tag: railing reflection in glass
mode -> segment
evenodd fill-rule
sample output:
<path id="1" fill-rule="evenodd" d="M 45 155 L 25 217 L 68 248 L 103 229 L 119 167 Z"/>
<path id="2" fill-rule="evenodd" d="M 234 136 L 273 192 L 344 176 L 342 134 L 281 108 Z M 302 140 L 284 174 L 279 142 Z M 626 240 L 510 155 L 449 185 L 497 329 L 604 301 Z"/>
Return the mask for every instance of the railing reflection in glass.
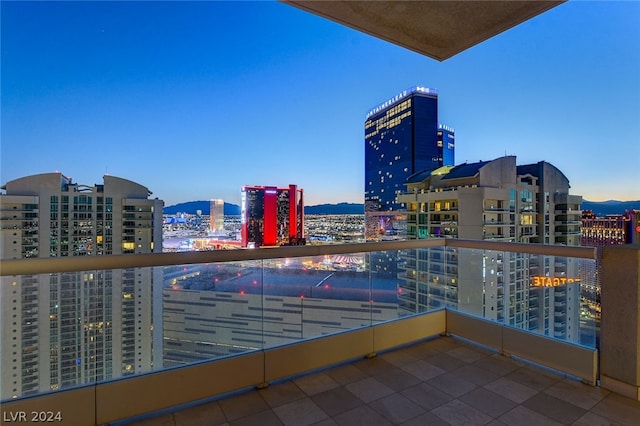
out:
<path id="1" fill-rule="evenodd" d="M 599 291 L 596 285 L 595 260 L 533 254 L 460 248 L 446 246 L 424 249 L 402 250 L 399 255 L 399 307 L 405 315 L 443 307 L 482 317 L 506 325 L 569 342 L 596 348 L 596 325 L 599 318 Z"/>

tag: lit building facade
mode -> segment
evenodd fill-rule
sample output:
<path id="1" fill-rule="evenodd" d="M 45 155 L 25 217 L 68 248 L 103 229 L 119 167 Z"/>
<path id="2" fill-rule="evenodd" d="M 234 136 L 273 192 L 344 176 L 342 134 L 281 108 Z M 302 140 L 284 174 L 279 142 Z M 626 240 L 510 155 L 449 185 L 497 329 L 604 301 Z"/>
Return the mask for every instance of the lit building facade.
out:
<path id="1" fill-rule="evenodd" d="M 509 156 L 490 161 L 441 168 L 416 174 L 407 181 L 407 193 L 398 196 L 399 201 L 407 204 L 407 233 L 412 238 L 455 238 L 532 243 L 580 245 L 581 196 L 569 195 L 569 182 L 562 172 L 547 162 L 517 166 L 515 157 Z M 579 342 L 580 284 L 580 264 L 577 259 L 527 255 L 505 252 L 460 251 L 453 248 L 446 248 L 441 251 L 415 250 L 406 252 L 399 263 L 400 299 L 408 313 L 447 305 L 514 326 L 548 335 Z"/>
<path id="2" fill-rule="evenodd" d="M 99 270 L 71 273 L 2 277 L 2 304 L 0 336 L 4 350 L 0 355 L 1 369 L 2 399 L 48 391 L 149 370 L 161 360 L 161 344 L 153 345 L 153 340 L 159 338 L 161 329 L 153 330 L 153 323 L 161 324 L 161 291 L 153 291 L 156 286 L 161 290 L 162 274 L 157 268 Z M 0 227 L 2 259 L 87 256 L 162 252 L 162 200 L 148 198 L 151 194 L 147 188 L 131 181 L 111 176 L 104 176 L 104 183 L 93 186 L 79 185 L 60 173 L 49 173 L 20 178 L 9 182 L 2 188 Z"/>
<path id="3" fill-rule="evenodd" d="M 600 247 L 619 244 L 631 244 L 632 230 L 631 224 L 632 216 L 632 212 L 627 212 L 624 214 L 616 215 L 596 216 L 590 211 L 585 211 L 582 216 L 581 225 L 581 245 L 592 247 Z"/>
<path id="4" fill-rule="evenodd" d="M 403 92 L 369 112 L 364 125 L 365 131 L 365 202 L 366 236 L 368 240 L 382 239 L 385 234 L 398 235 L 398 229 L 393 227 L 398 223 L 391 212 L 405 209 L 404 203 L 398 201 L 396 196 L 405 190 L 405 179 L 419 171 L 454 164 L 455 138 L 453 129 L 438 125 L 438 94 L 433 88 L 414 87 Z"/>
<path id="5" fill-rule="evenodd" d="M 223 235 L 225 230 L 224 223 L 224 201 L 220 199 L 211 199 L 210 202 L 210 214 L 209 218 L 210 222 L 209 228 L 210 234 L 215 235 Z"/>
<path id="6" fill-rule="evenodd" d="M 242 222 L 241 226 L 242 246 L 247 247 L 275 246 L 288 245 L 300 245 L 305 244 L 304 224 L 304 211 L 303 190 L 294 185 L 289 185 L 288 189 L 269 186 L 243 186 L 242 191 L 241 212 Z"/>
<path id="7" fill-rule="evenodd" d="M 618 215 L 597 216 L 591 211 L 584 211 L 582 216 L 581 225 L 581 245 L 589 247 L 593 247 L 597 248 L 596 255 L 597 259 L 596 264 L 582 271 L 583 278 L 594 276 L 596 277 L 596 283 L 595 287 L 592 291 L 597 302 L 596 307 L 598 314 L 600 311 L 600 298 L 602 271 L 602 248 L 611 245 L 632 244 L 640 242 L 640 226 L 638 226 L 638 220 L 640 217 L 640 210 L 632 210 Z"/>

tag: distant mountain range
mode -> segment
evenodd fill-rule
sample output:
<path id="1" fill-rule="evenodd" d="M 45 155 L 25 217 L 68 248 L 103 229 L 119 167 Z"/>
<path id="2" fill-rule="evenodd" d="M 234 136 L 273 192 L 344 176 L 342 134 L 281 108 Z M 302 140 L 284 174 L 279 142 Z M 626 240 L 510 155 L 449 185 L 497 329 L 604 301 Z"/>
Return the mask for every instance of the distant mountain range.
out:
<path id="1" fill-rule="evenodd" d="M 612 214 L 621 214 L 628 210 L 640 210 L 640 200 L 632 201 L 623 201 L 611 200 L 599 202 L 594 202 L 583 200 L 582 205 L 581 204 L 582 210 L 592 210 L 596 216 L 602 216 Z"/>
<path id="2" fill-rule="evenodd" d="M 358 214 L 364 214 L 364 205 L 355 203 L 340 203 L 338 204 L 324 204 L 312 206 L 305 206 L 305 214 Z M 164 214 L 173 215 L 179 213 L 196 214 L 199 209 L 203 215 L 210 215 L 210 201 L 191 201 L 170 206 L 166 206 L 163 210 Z M 241 209 L 238 205 L 224 202 L 224 215 L 241 215 Z"/>
<path id="3" fill-rule="evenodd" d="M 611 214 L 621 214 L 628 210 L 636 209 L 640 211 L 640 200 L 636 201 L 620 201 L 612 200 L 600 202 L 594 202 L 583 200 L 582 207 L 583 210 L 592 210 L 596 215 L 601 216 Z M 356 203 L 339 203 L 337 204 L 324 204 L 305 207 L 305 214 L 329 215 L 332 214 L 364 214 L 364 205 Z M 191 201 L 170 206 L 164 207 L 164 214 L 173 215 L 179 213 L 196 214 L 199 209 L 203 215 L 210 215 L 210 201 Z M 239 205 L 224 202 L 224 215 L 241 215 L 241 210 Z"/>
<path id="4" fill-rule="evenodd" d="M 196 214 L 199 209 L 203 215 L 210 215 L 210 201 L 190 201 L 170 206 L 166 206 L 163 210 L 164 214 L 173 215 L 179 213 Z M 225 202 L 224 205 L 224 215 L 240 215 L 241 211 L 240 206 Z"/>

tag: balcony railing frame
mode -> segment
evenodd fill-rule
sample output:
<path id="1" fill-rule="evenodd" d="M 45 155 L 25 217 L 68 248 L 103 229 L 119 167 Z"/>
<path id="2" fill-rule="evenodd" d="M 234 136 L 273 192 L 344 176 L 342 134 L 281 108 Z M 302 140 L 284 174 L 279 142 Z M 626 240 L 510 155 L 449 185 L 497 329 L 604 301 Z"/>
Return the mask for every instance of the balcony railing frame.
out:
<path id="1" fill-rule="evenodd" d="M 364 357 L 443 334 L 453 334 L 490 347 L 505 355 L 513 355 L 553 368 L 582 379 L 585 383 L 596 384 L 598 371 L 598 350 L 545 337 L 481 318 L 446 309 L 441 309 L 342 332 L 300 341 L 292 344 L 266 348 L 180 367 L 140 374 L 36 395 L 3 402 L 2 411 L 62 411 L 69 424 L 86 425 L 107 423 L 220 396 L 227 393 L 267 385 L 271 382 Z M 596 250 L 591 248 L 451 239 L 430 239 L 426 240 L 392 241 L 335 245 L 307 246 L 204 252 L 167 253 L 8 260 L 2 260 L 1 276 L 29 275 L 104 269 L 119 269 L 221 262 L 233 262 L 383 251 L 448 247 L 596 259 Z"/>
<path id="2" fill-rule="evenodd" d="M 0 276 L 29 275 L 68 272 L 79 272 L 89 270 L 118 269 L 224 262 L 231 262 L 344 254 L 440 247 L 451 247 L 555 256 L 591 259 L 596 259 L 596 248 L 507 242 L 442 238 L 431 239 L 353 243 L 330 245 L 287 246 L 273 248 L 266 248 L 193 252 L 133 254 L 93 256 L 20 259 L 3 259 Z"/>

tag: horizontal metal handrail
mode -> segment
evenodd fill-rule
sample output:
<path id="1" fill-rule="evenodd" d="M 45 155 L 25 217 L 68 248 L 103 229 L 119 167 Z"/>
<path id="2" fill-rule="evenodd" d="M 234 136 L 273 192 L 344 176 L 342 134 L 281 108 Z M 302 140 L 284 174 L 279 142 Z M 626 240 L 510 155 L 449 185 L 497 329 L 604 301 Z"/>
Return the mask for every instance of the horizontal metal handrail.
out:
<path id="1" fill-rule="evenodd" d="M 287 246 L 270 248 L 234 250 L 199 251 L 172 253 L 160 253 L 41 258 L 1 260 L 0 267 L 0 276 L 27 275 L 95 270 L 117 269 L 209 263 L 230 262 L 329 255 L 426 248 L 437 247 L 453 247 L 557 256 L 596 259 L 596 248 L 560 246 L 476 240 L 434 238 L 430 239 L 353 243 L 330 245 Z"/>
<path id="2" fill-rule="evenodd" d="M 590 247 L 555 245 L 550 245 L 530 243 L 521 243 L 497 241 L 476 240 L 454 239 L 447 239 L 445 246 L 452 247 L 489 250 L 494 251 L 500 251 L 554 256 L 580 258 L 589 259 L 596 259 L 596 248 Z"/>

